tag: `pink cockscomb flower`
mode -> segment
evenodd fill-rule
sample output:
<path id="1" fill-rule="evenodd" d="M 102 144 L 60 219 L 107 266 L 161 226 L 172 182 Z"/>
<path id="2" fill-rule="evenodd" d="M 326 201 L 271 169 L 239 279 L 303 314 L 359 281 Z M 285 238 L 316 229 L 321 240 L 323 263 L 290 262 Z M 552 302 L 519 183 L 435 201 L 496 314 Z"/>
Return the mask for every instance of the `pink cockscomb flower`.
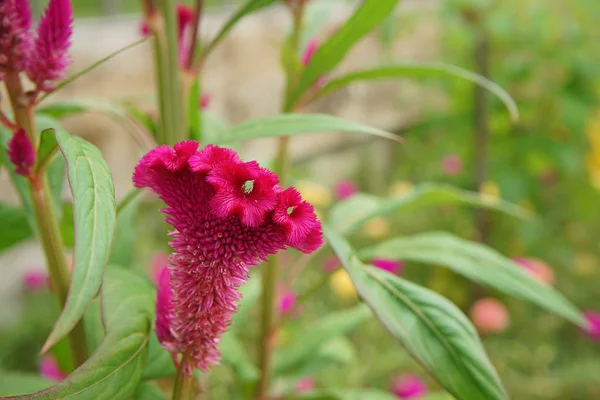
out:
<path id="1" fill-rule="evenodd" d="M 32 44 L 32 34 L 30 30 L 32 23 L 31 11 L 28 0 L 4 0 L 0 2 L 0 80 L 4 79 L 4 75 L 7 70 L 20 72 L 25 69 Z"/>
<path id="2" fill-rule="evenodd" d="M 210 145 L 198 152 L 198 142 L 184 141 L 172 147 L 160 146 L 146 154 L 135 168 L 133 182 L 137 188 L 148 188 L 157 194 L 167 205 L 162 211 L 167 214 L 166 220 L 173 228 L 170 245 L 174 251 L 169 260 L 169 275 L 161 275 L 156 314 L 165 316 L 156 324 L 160 342 L 173 353 L 181 353 L 195 367 L 205 370 L 218 363 L 220 356 L 217 346 L 221 335 L 227 330 L 240 298 L 238 287 L 248 279 L 248 269 L 288 245 L 309 254 L 323 244 L 321 226 L 316 217 L 312 205 L 305 202 L 294 188 L 283 189 L 278 185 L 278 176 L 254 162 L 243 162 L 233 150 Z"/>
<path id="3" fill-rule="evenodd" d="M 302 377 L 297 380 L 293 390 L 297 393 L 304 393 L 312 391 L 316 387 L 316 383 L 314 379 L 310 377 Z"/>
<path id="4" fill-rule="evenodd" d="M 335 256 L 331 256 L 324 261 L 323 266 L 323 270 L 328 273 L 331 273 L 337 270 L 341 265 L 341 263 L 339 259 Z"/>
<path id="5" fill-rule="evenodd" d="M 37 292 L 44 289 L 49 287 L 49 277 L 45 271 L 37 270 L 26 271 L 23 275 L 23 284 L 26 290 L 30 292 Z"/>
<path id="6" fill-rule="evenodd" d="M 587 327 L 583 331 L 589 338 L 595 341 L 600 341 L 600 312 L 590 310 L 586 310 L 584 313 L 587 323 Z"/>
<path id="7" fill-rule="evenodd" d="M 10 160 L 15 166 L 15 173 L 27 177 L 31 175 L 32 169 L 35 162 L 35 150 L 31 142 L 23 129 L 18 129 L 13 135 L 7 146 L 7 154 Z"/>
<path id="8" fill-rule="evenodd" d="M 64 77 L 67 69 L 71 62 L 68 52 L 71 42 L 73 17 L 72 8 L 70 0 L 50 0 L 44 14 L 41 18 L 37 30 L 37 35 L 26 70 L 28 76 L 38 89 L 48 92 L 52 90 L 54 83 Z"/>
<path id="9" fill-rule="evenodd" d="M 483 298 L 476 301 L 472 306 L 469 312 L 470 317 L 478 331 L 484 334 L 498 333 L 507 329 L 510 323 L 510 320 L 508 312 L 505 306 L 497 300 L 493 298 Z"/>
<path id="10" fill-rule="evenodd" d="M 389 272 L 393 274 L 398 274 L 402 271 L 404 267 L 404 263 L 402 261 L 390 259 L 380 258 L 374 258 L 371 262 L 372 265 L 378 268 Z"/>
<path id="11" fill-rule="evenodd" d="M 49 380 L 61 382 L 66 378 L 66 373 L 62 372 L 54 356 L 50 355 L 46 355 L 41 358 L 40 364 L 40 372 L 41 376 Z"/>
<path id="12" fill-rule="evenodd" d="M 463 166 L 462 161 L 460 157 L 456 155 L 448 155 L 443 158 L 441 163 L 442 165 L 442 169 L 445 174 L 450 175 L 458 175 L 461 171 Z"/>
<path id="13" fill-rule="evenodd" d="M 342 200 L 351 197 L 359 191 L 358 185 L 354 181 L 350 180 L 342 180 L 335 185 L 334 190 L 335 195 L 338 200 Z"/>
<path id="14" fill-rule="evenodd" d="M 426 395 L 429 391 L 427 385 L 422 379 L 415 375 L 409 374 L 404 374 L 398 376 L 393 379 L 389 390 L 401 399 L 417 399 Z"/>
<path id="15" fill-rule="evenodd" d="M 553 285 L 555 280 L 554 272 L 550 266 L 540 259 L 534 258 L 517 257 L 512 260 L 518 265 L 524 269 L 534 278 L 540 282 L 549 285 Z"/>

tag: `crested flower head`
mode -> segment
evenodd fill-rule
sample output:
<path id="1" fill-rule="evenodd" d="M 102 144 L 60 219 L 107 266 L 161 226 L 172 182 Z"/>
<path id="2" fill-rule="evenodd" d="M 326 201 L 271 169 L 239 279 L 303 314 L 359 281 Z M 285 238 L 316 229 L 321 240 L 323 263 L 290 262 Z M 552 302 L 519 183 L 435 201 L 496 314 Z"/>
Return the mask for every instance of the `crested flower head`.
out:
<path id="1" fill-rule="evenodd" d="M 588 310 L 583 313 L 586 319 L 587 325 L 583 332 L 592 340 L 600 342 L 600 312 Z"/>
<path id="2" fill-rule="evenodd" d="M 380 269 L 384 270 L 393 274 L 397 274 L 401 272 L 404 267 L 404 263 L 402 261 L 390 259 L 380 258 L 374 258 L 371 262 L 372 265 Z"/>
<path id="3" fill-rule="evenodd" d="M 343 200 L 352 196 L 359 191 L 358 185 L 354 181 L 350 180 L 342 180 L 337 183 L 334 188 L 335 195 L 338 200 Z"/>
<path id="4" fill-rule="evenodd" d="M 169 278 L 161 276 L 157 313 L 169 317 L 157 322 L 157 331 L 165 333 L 158 336 L 161 343 L 172 352 L 181 353 L 194 362 L 193 366 L 205 370 L 219 361 L 220 354 L 217 348 L 221 335 L 226 331 L 241 296 L 237 288 L 248 279 L 248 268 L 265 260 L 268 255 L 290 246 L 306 253 L 312 252 L 322 244 L 321 226 L 315 215 L 312 205 L 305 202 L 294 188 L 282 189 L 279 184 L 277 175 L 253 162 L 242 162 L 235 151 L 211 145 L 198 152 L 198 142 L 184 141 L 172 147 L 160 146 L 144 156 L 135 169 L 133 179 L 135 186 L 139 188 L 147 187 L 158 195 L 167 205 L 162 211 L 168 215 L 166 220 L 173 228 L 170 245 L 174 251 L 169 260 Z"/>
<path id="5" fill-rule="evenodd" d="M 4 78 L 3 71 L 8 70 L 19 72 L 25 69 L 29 53 L 32 43 L 32 36 L 30 30 L 32 24 L 31 13 L 28 0 L 4 0 L 0 2 L 0 80 Z"/>
<path id="6" fill-rule="evenodd" d="M 26 70 L 28 76 L 36 85 L 40 90 L 48 91 L 52 90 L 53 84 L 60 79 L 64 78 L 67 68 L 71 62 L 68 51 L 71 44 L 72 26 L 73 21 L 72 10 L 70 0 L 50 0 L 49 4 L 40 20 L 37 30 L 37 35 Z"/>
<path id="7" fill-rule="evenodd" d="M 407 374 L 396 376 L 392 381 L 390 391 L 396 395 L 399 399 L 417 399 L 426 395 L 429 391 L 427 385 L 422 379 L 415 375 Z"/>
<path id="8" fill-rule="evenodd" d="M 20 129 L 14 133 L 8 144 L 7 153 L 10 160 L 15 166 L 15 172 L 20 175 L 25 176 L 30 176 L 32 168 L 35 162 L 35 151 L 31 142 L 23 129 Z"/>

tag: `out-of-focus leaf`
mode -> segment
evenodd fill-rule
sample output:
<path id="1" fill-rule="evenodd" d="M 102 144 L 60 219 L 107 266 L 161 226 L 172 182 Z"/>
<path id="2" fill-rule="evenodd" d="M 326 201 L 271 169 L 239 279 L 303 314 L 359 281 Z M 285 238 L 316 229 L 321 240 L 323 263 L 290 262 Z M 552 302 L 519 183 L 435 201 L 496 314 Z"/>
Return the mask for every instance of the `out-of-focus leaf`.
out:
<path id="1" fill-rule="evenodd" d="M 1 252 L 20 242 L 33 236 L 33 232 L 28 223 L 27 217 L 23 209 L 3 203 L 0 203 L 0 221 L 2 221 L 2 229 L 0 229 L 0 252 Z"/>
<path id="2" fill-rule="evenodd" d="M 381 205 L 385 203 L 386 200 L 374 195 L 363 193 L 358 193 L 348 198 L 337 202 L 330 210 L 327 220 L 330 226 L 341 232 L 345 232 L 355 223 L 364 219 L 381 207 Z"/>
<path id="3" fill-rule="evenodd" d="M 246 327 L 242 323 L 258 300 L 260 296 L 262 288 L 262 283 L 258 276 L 254 276 L 241 286 L 240 290 L 242 297 L 238 304 L 238 311 L 234 314 L 233 319 L 232 330 L 238 332 Z"/>
<path id="4" fill-rule="evenodd" d="M 69 181 L 74 201 L 75 244 L 73 274 L 70 288 L 65 306 L 44 346 L 44 350 L 48 349 L 67 334 L 78 322 L 94 297 L 99 291 L 104 270 L 110 255 L 115 225 L 116 209 L 114 194 L 114 187 L 110 171 L 99 150 L 91 144 L 80 138 L 71 136 L 65 130 L 56 130 L 55 135 L 61 151 L 67 163 Z"/>
<path id="5" fill-rule="evenodd" d="M 221 341 L 219 347 L 222 353 L 222 359 L 224 364 L 231 366 L 237 376 L 244 382 L 252 382 L 257 380 L 260 374 L 258 369 L 250 360 L 243 345 L 236 337 L 233 331 L 228 331 L 221 337 Z"/>
<path id="6" fill-rule="evenodd" d="M 53 384 L 53 382 L 45 379 L 38 375 L 30 373 L 25 373 L 0 370 L 0 396 L 13 396 L 25 392 L 45 389 Z"/>
<path id="7" fill-rule="evenodd" d="M 458 273 L 474 281 L 488 286 L 521 299 L 529 301 L 582 327 L 586 327 L 586 320 L 580 311 L 552 287 L 539 282 L 512 261 L 487 246 L 465 240 L 444 232 L 431 232 L 408 237 L 396 237 L 363 250 L 358 254 L 362 259 L 366 260 L 376 257 L 422 262 L 439 266 L 445 266 Z"/>
<path id="8" fill-rule="evenodd" d="M 188 113 L 188 130 L 190 139 L 202 142 L 201 132 L 202 128 L 203 111 L 200 105 L 200 92 L 199 79 L 195 78 L 191 86 L 187 105 Z"/>
<path id="9" fill-rule="evenodd" d="M 157 379 L 175 375 L 175 369 L 172 358 L 169 352 L 162 347 L 158 340 L 155 332 L 154 331 L 150 333 L 148 349 L 148 357 L 142 379 L 147 380 Z"/>
<path id="10" fill-rule="evenodd" d="M 133 199 L 118 211 L 116 223 L 116 229 L 111 253 L 109 263 L 128 268 L 132 265 L 135 246 L 136 232 L 136 219 L 138 214 L 139 202 L 137 199 Z"/>
<path id="11" fill-rule="evenodd" d="M 476 331 L 466 316 L 453 304 L 438 294 L 380 269 L 362 264 L 346 240 L 329 227 L 324 227 L 324 232 L 329 243 L 348 272 L 360 295 L 387 329 L 407 350 L 410 354 L 440 382 L 445 389 L 459 399 L 485 399 L 504 400 L 508 398 L 494 368 L 488 359 Z"/>
<path id="12" fill-rule="evenodd" d="M 146 383 L 142 383 L 136 390 L 133 399 L 136 400 L 167 400 L 167 398 L 163 392 L 157 387 L 153 385 Z"/>

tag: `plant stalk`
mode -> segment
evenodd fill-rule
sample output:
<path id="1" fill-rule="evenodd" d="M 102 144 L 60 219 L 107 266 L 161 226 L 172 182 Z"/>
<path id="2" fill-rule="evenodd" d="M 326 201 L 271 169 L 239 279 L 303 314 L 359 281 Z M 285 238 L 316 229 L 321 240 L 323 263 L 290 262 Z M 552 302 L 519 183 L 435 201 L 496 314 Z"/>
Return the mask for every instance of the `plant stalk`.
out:
<path id="1" fill-rule="evenodd" d="M 184 358 L 180 364 L 177 372 L 174 384 L 172 398 L 174 400 L 192 400 L 194 383 L 195 379 L 193 373 L 189 367 L 187 362 Z"/>

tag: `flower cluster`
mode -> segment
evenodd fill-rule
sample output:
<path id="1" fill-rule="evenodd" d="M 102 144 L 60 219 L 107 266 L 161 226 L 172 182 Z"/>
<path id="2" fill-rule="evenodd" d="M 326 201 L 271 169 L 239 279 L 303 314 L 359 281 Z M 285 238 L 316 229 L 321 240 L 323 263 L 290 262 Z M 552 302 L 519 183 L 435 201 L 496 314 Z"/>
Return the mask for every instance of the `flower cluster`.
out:
<path id="1" fill-rule="evenodd" d="M 73 22 L 71 5 L 70 0 L 51 0 L 34 34 L 31 28 L 32 24 L 31 11 L 27 0 L 5 0 L 0 3 L 0 79 L 4 79 L 7 71 L 19 73 L 25 71 L 30 79 L 40 91 L 50 91 L 57 80 L 62 79 L 70 61 L 68 54 Z"/>
<path id="2" fill-rule="evenodd" d="M 321 226 L 315 215 L 313 206 L 306 202 L 294 188 L 280 188 L 277 175 L 254 162 L 242 162 L 233 150 L 210 145 L 198 152 L 198 142 L 184 141 L 172 147 L 160 146 L 144 156 L 135 169 L 133 179 L 137 188 L 148 188 L 157 194 L 168 206 L 161 211 L 167 214 L 166 221 L 174 228 L 170 245 L 174 251 L 169 260 L 169 267 L 161 273 L 157 302 L 157 335 L 162 345 L 173 353 L 181 353 L 191 366 L 206 370 L 219 361 L 220 354 L 217 348 L 221 334 L 225 332 L 237 307 L 240 296 L 238 289 L 248 278 L 248 269 L 288 245 L 309 254 L 322 244 Z"/>
<path id="3" fill-rule="evenodd" d="M 23 129 L 18 129 L 13 135 L 7 146 L 7 154 L 9 159 L 15 166 L 15 173 L 22 176 L 29 177 L 32 172 L 32 168 L 35 164 L 36 152 L 31 142 Z"/>

